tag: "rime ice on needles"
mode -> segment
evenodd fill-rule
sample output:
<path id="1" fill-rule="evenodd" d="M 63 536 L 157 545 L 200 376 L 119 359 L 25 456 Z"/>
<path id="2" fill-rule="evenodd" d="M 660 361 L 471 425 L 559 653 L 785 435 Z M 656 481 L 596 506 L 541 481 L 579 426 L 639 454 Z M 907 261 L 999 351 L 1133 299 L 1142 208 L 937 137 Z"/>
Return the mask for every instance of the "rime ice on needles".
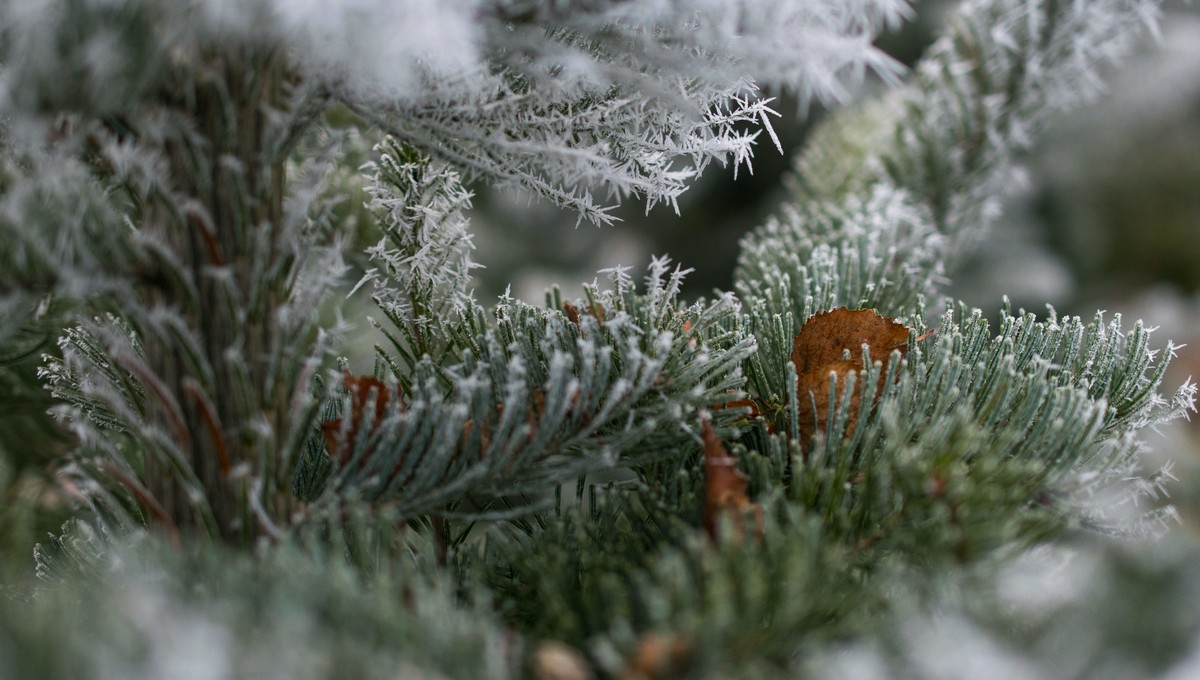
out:
<path id="1" fill-rule="evenodd" d="M 601 200 L 639 197 L 650 206 L 662 202 L 674 207 L 688 180 L 712 162 L 747 165 L 758 133 L 742 131 L 743 123 L 769 130 L 770 102 L 759 94 L 759 85 L 778 86 L 798 92 L 804 98 L 839 99 L 867 69 L 892 74 L 895 66 L 870 44 L 880 26 L 895 23 L 907 9 L 906 3 L 889 1 L 835 2 L 713 2 L 696 0 L 684 3 L 640 2 L 477 2 L 475 8 L 483 61 L 476 70 L 453 77 L 428 77 L 428 86 L 415 96 L 379 91 L 368 96 L 333 85 L 333 92 L 373 122 L 411 146 L 456 165 L 468 179 L 482 177 L 502 185 L 516 186 L 579 212 L 581 218 L 601 224 L 612 220 Z"/>
<path id="2" fill-rule="evenodd" d="M 745 239 L 739 261 L 738 286 L 742 298 L 766 304 L 769 314 L 793 313 L 800 322 L 813 314 L 847 304 L 850 308 L 910 309 L 920 296 L 934 294 L 937 285 L 943 283 L 941 254 L 945 239 L 933 226 L 928 211 L 905 191 L 885 182 L 838 202 L 812 201 L 785 205 L 780 216 L 771 218 L 755 232 L 755 237 Z"/>
<path id="3" fill-rule="evenodd" d="M 703 409 L 721 407 L 736 396 L 743 381 L 739 366 L 754 349 L 754 341 L 738 328 L 736 301 L 729 297 L 684 306 L 678 298 L 685 271 L 658 257 L 650 266 L 644 291 L 638 293 L 623 268 L 614 269 L 612 289 L 586 288 L 587 298 L 563 305 L 567 312 L 530 306 L 506 296 L 497 303 L 491 324 L 478 306 L 466 299 L 463 313 L 439 322 L 442 364 L 411 356 L 411 348 L 394 338 L 391 348 L 378 350 L 399 384 L 401 405 L 380 421 L 357 423 L 358 431 L 339 434 L 355 446 L 325 484 L 323 501 L 336 506 L 346 497 L 384 504 L 406 518 L 430 512 L 462 517 L 487 516 L 489 512 L 462 502 L 537 491 L 598 469 L 670 459 L 689 443 L 689 428 Z M 513 500 L 509 501 L 510 512 L 528 512 Z"/>
<path id="4" fill-rule="evenodd" d="M 927 202 L 940 230 L 952 238 L 951 244 L 971 245 L 996 214 L 995 202 L 1004 195 L 1004 183 L 1011 181 L 1012 157 L 1026 148 L 1051 115 L 1093 97 L 1102 90 L 1100 68 L 1125 53 L 1146 28 L 1153 30 L 1159 4 L 1151 0 L 1103 0 L 1032 5 L 1014 0 L 1003 2 L 974 0 L 965 4 L 948 23 L 948 30 L 923 61 L 912 86 L 896 92 L 886 105 L 900 117 L 888 132 L 894 141 L 880 148 L 868 163 Z M 918 160 L 917 149 L 927 149 L 933 160 Z M 947 255 L 955 256 L 954 245 Z"/>
<path id="5" fill-rule="evenodd" d="M 72 8 L 72 19 L 104 27 L 103 44 L 137 46 L 137 58 L 90 43 L 60 55 L 45 46 L 60 44 L 56 23 L 44 2 L 15 0 L 0 12 L 16 42 L 0 82 L 0 110 L 34 108 L 59 101 L 76 110 L 117 113 L 149 96 L 166 71 L 150 70 L 116 80 L 128 89 L 96 88 L 97 75 L 126 72 L 132 63 L 162 63 L 155 50 L 166 47 L 174 59 L 187 59 L 196 40 L 224 36 L 248 43 L 276 44 L 288 50 L 300 75 L 296 95 L 322 101 L 339 100 L 407 144 L 454 166 L 468 180 L 479 178 L 521 188 L 578 211 L 581 218 L 600 224 L 613 220 L 604 202 L 632 196 L 673 206 L 691 178 L 712 162 L 748 165 L 759 126 L 772 137 L 769 102 L 758 89 L 767 86 L 794 91 L 804 100 L 841 101 L 868 70 L 892 77 L 898 69 L 871 41 L 882 27 L 895 25 L 909 10 L 904 0 L 689 0 L 685 2 L 470 0 L 339 0 L 326 2 L 187 0 L 177 12 L 147 0 L 128 0 L 119 16 L 106 13 L 104 1 L 90 0 Z M 163 41 L 146 40 L 151 25 Z"/>
<path id="6" fill-rule="evenodd" d="M 444 164 L 405 147 L 394 139 L 388 139 L 375 148 L 381 157 L 366 168 L 370 179 L 367 191 L 371 198 L 369 206 L 378 218 L 384 234 L 381 240 L 367 252 L 378 267 L 367 270 L 359 286 L 369 282 L 374 290 L 374 300 L 391 320 L 401 328 L 418 354 L 429 351 L 427 336 L 451 319 L 462 316 L 473 303 L 470 288 L 471 270 L 478 266 L 470 258 L 474 248 L 465 213 L 470 207 L 471 195 L 461 184 L 458 173 Z"/>

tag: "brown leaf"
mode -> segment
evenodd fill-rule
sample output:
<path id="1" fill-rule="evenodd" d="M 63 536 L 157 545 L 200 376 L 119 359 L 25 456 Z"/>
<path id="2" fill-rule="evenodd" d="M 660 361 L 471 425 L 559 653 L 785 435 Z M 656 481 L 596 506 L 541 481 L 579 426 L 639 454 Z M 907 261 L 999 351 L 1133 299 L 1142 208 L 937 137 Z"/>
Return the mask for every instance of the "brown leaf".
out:
<path id="1" fill-rule="evenodd" d="M 531 675 L 536 680 L 591 680 L 593 676 L 583 655 L 576 649 L 563 643 L 554 641 L 542 641 L 530 656 Z"/>
<path id="2" fill-rule="evenodd" d="M 724 404 L 711 406 L 712 410 L 720 410 L 738 408 L 746 408 L 750 409 L 749 417 L 754 418 L 761 418 L 763 414 L 763 410 L 760 406 L 759 402 L 753 399 L 738 399 L 729 401 Z"/>
<path id="3" fill-rule="evenodd" d="M 342 418 L 323 421 L 321 427 L 328 453 L 343 465 L 348 463 L 355 449 L 357 436 L 363 429 L 364 412 L 373 392 L 375 396 L 375 408 L 366 435 L 373 435 L 383 420 L 391 393 L 383 382 L 373 377 L 356 376 L 348 371 L 344 371 L 344 381 L 350 396 L 350 423 L 343 441 L 342 436 Z"/>
<path id="4" fill-rule="evenodd" d="M 679 634 L 667 634 L 650 632 L 643 635 L 638 641 L 638 645 L 625 668 L 618 676 L 618 680 L 663 680 L 684 677 L 692 664 L 692 644 L 687 638 Z"/>
<path id="5" fill-rule="evenodd" d="M 578 327 L 581 325 L 581 310 L 575 305 L 568 302 L 563 302 L 563 311 L 570 321 Z M 598 303 L 593 303 L 583 311 L 597 319 L 600 323 L 604 323 L 606 319 L 606 311 L 603 306 Z"/>
<path id="6" fill-rule="evenodd" d="M 578 327 L 581 323 L 581 320 L 579 308 L 569 302 L 563 302 L 563 310 L 570 321 Z"/>
<path id="7" fill-rule="evenodd" d="M 795 338 L 791 359 L 797 370 L 798 422 L 802 447 L 807 447 L 814 433 L 823 431 L 830 413 L 829 380 L 831 372 L 837 375 L 839 388 L 852 370 L 861 374 L 863 345 L 868 348 L 872 360 L 885 360 L 894 349 L 904 354 L 907 350 L 910 329 L 888 317 L 881 316 L 873 310 L 851 310 L 841 307 L 830 311 L 815 315 L 806 321 Z M 854 432 L 863 387 L 860 383 L 852 396 L 846 428 L 846 437 Z M 884 386 L 881 381 L 874 389 L 877 398 Z"/>
<path id="8" fill-rule="evenodd" d="M 748 477 L 737 468 L 737 461 L 729 452 L 709 422 L 705 420 L 702 427 L 704 466 L 706 486 L 706 500 L 703 519 L 704 527 L 709 536 L 715 540 L 718 518 L 724 514 L 733 514 L 739 529 L 746 514 L 755 516 L 756 534 L 761 541 L 763 524 L 761 507 L 748 498 Z"/>

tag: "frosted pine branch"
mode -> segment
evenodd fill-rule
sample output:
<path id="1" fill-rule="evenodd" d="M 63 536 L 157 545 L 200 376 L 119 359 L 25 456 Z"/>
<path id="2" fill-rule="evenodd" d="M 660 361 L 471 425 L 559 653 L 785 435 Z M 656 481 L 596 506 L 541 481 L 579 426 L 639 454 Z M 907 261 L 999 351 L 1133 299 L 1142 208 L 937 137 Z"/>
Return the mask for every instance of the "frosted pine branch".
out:
<path id="1" fill-rule="evenodd" d="M 358 109 L 372 122 L 411 146 L 459 167 L 469 179 L 487 179 L 499 186 L 518 187 L 576 211 L 582 218 L 601 225 L 613 219 L 597 196 L 618 201 L 631 197 L 644 199 L 648 209 L 661 201 L 678 210 L 676 202 L 693 178 L 712 162 L 748 166 L 757 134 L 741 132 L 741 124 L 763 125 L 774 112 L 747 85 L 707 92 L 681 81 L 678 94 L 695 98 L 696 115 L 614 90 L 548 102 L 540 91 L 526 93 L 502 87 L 488 97 L 446 110 L 439 107 L 399 108 L 382 115 Z"/>
<path id="2" fill-rule="evenodd" d="M 15 0 L 3 15 L 12 42 L 0 86 L 0 108 L 25 114 L 54 105 L 88 113 L 120 114 L 143 102 L 167 74 L 156 69 L 122 80 L 123 92 L 95 88 L 97 77 L 127 72 L 135 64 L 192 58 L 195 47 L 217 36 L 249 44 L 276 46 L 293 54 L 297 93 L 312 103 L 340 100 L 400 140 L 456 167 L 468 180 L 478 178 L 521 188 L 577 211 L 596 224 L 611 220 L 602 201 L 632 196 L 673 205 L 688 179 L 713 161 L 739 166 L 748 161 L 756 134 L 741 132 L 740 123 L 770 129 L 761 86 L 796 91 L 803 100 L 842 101 L 869 70 L 891 77 L 898 68 L 871 43 L 880 29 L 896 25 L 909 11 L 903 0 L 765 0 L 662 2 L 516 2 L 484 0 L 348 0 L 326 3 L 300 3 L 272 0 L 232 3 L 209 0 L 182 0 L 174 11 L 145 0 L 129 0 L 115 16 L 106 15 L 101 2 L 83 2 L 62 20 L 91 23 L 103 37 L 58 55 L 51 50 L 60 23 L 34 0 Z M 101 46 L 136 43 L 142 52 L 134 56 Z M 296 106 L 297 122 L 311 120 L 309 106 Z M 88 82 L 74 90 L 63 73 Z M 146 40 L 151 25 L 162 40 Z"/>
<path id="3" fill-rule="evenodd" d="M 744 292 L 760 274 L 750 254 L 777 251 L 774 243 L 784 231 L 796 232 L 792 238 L 835 241 L 844 235 L 821 225 L 821 214 L 841 211 L 867 193 L 897 189 L 904 193 L 893 200 L 919 205 L 930 228 L 944 236 L 911 250 L 911 270 L 904 276 L 881 270 L 868 299 L 835 298 L 833 304 L 865 305 L 887 301 L 903 308 L 915 302 L 914 293 L 934 294 L 943 272 L 948 272 L 994 220 L 1009 181 L 1015 155 L 1025 148 L 1051 115 L 1097 94 L 1100 68 L 1120 55 L 1152 24 L 1159 3 L 1149 0 L 1114 0 L 1032 3 L 1013 0 L 969 1 L 948 17 L 947 32 L 920 62 L 911 83 L 856 111 L 842 112 L 821 127 L 799 159 L 792 189 L 799 207 L 745 239 L 738 286 Z M 794 281 L 804 278 L 794 263 L 771 264 Z M 780 303 L 797 313 L 806 300 L 800 291 Z M 857 229 L 849 220 L 846 235 Z M 895 226 L 907 231 L 908 220 Z"/>
<path id="4" fill-rule="evenodd" d="M 753 350 L 753 341 L 737 329 L 737 302 L 730 297 L 684 306 L 677 297 L 684 272 L 662 257 L 653 262 L 642 293 L 620 280 L 612 290 L 587 289 L 587 299 L 563 304 L 562 311 L 536 308 L 506 297 L 496 307 L 494 325 L 486 324 L 478 307 L 470 307 L 460 328 L 446 328 L 447 337 L 455 338 L 462 362 L 436 365 L 427 358 L 410 364 L 403 345 L 379 350 L 400 384 L 386 416 L 379 420 L 342 418 L 337 441 L 353 443 L 322 485 L 326 495 L 317 504 L 335 504 L 352 497 L 384 504 L 404 517 L 426 513 L 471 515 L 470 506 L 452 509 L 466 500 L 533 492 L 595 470 L 672 458 L 691 439 L 690 429 L 702 409 L 719 407 L 737 398 L 742 381 L 739 365 Z"/>
<path id="5" fill-rule="evenodd" d="M 794 204 L 745 239 L 737 276 L 740 295 L 751 301 L 751 323 L 762 350 L 746 366 L 751 389 L 770 406 L 800 398 L 786 370 L 791 337 L 810 315 L 837 306 L 876 307 L 891 315 L 920 315 L 924 296 L 936 294 L 945 270 L 971 246 L 993 217 L 1015 157 L 1053 112 L 1093 96 L 1096 71 L 1124 50 L 1155 6 L 1155 2 L 1033 3 L 999 1 L 966 3 L 948 19 L 948 31 L 918 66 L 912 83 L 877 102 L 833 118 L 820 129 L 797 167 Z M 1157 393 L 1166 362 L 1157 361 L 1140 324 L 1130 333 L 1099 318 L 1086 327 L 1077 320 L 1050 318 L 1046 323 L 1005 315 L 1000 336 L 993 339 L 978 320 L 941 319 L 932 356 L 914 351 L 906 360 L 913 384 L 903 377 L 894 395 L 886 388 L 878 414 L 864 405 L 852 438 L 840 439 L 847 413 L 830 407 L 827 438 L 816 442 L 822 460 L 839 472 L 812 473 L 823 504 L 837 498 L 851 510 L 864 496 L 838 490 L 847 459 L 874 468 L 869 438 L 874 431 L 884 461 L 901 454 L 886 442 L 917 442 L 915 450 L 944 447 L 933 442 L 961 441 L 961 454 L 972 456 L 971 473 L 993 464 L 997 475 L 1010 459 L 1023 461 L 1004 474 L 1027 475 L 1069 516 L 1102 525 L 1088 498 L 1107 488 L 1105 499 L 1133 498 L 1145 492 L 1135 465 L 1141 447 L 1130 433 L 1188 412 L 1195 394 L 1190 385 L 1165 398 Z M 884 357 L 871 357 L 883 365 L 865 366 L 859 382 L 876 385 L 876 375 L 900 369 Z M 845 410 L 852 383 L 841 380 L 831 391 Z M 857 517 L 848 524 L 868 527 L 881 519 Z M 862 423 L 870 420 L 883 429 L 863 431 Z M 1131 522 L 1143 526 L 1154 521 L 1149 514 Z"/>
<path id="6" fill-rule="evenodd" d="M 404 332 L 412 352 L 419 356 L 445 344 L 443 325 L 462 316 L 474 304 L 470 288 L 472 270 L 478 266 L 470 258 L 474 248 L 465 213 L 470 207 L 471 194 L 461 185 L 458 174 L 439 161 L 434 161 L 390 139 L 376 148 L 381 158 L 368 166 L 370 207 L 379 219 L 384 234 L 382 239 L 367 251 L 377 268 L 368 270 L 358 285 L 370 284 L 374 292 L 373 299 L 389 319 Z"/>

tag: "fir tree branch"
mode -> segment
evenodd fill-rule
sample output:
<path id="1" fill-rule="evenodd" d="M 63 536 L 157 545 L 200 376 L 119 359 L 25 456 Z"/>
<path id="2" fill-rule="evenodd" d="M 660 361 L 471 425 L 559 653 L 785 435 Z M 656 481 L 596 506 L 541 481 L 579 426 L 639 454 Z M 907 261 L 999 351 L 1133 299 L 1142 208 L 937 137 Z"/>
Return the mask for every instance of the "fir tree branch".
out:
<path id="1" fill-rule="evenodd" d="M 398 400 L 402 404 L 382 420 L 342 418 L 338 441 L 354 443 L 342 466 L 333 471 L 326 493 L 329 499 L 358 498 L 384 504 L 405 517 L 437 511 L 470 496 L 485 498 L 541 491 L 584 473 L 613 466 L 645 463 L 675 454 L 679 446 L 696 435 L 689 428 L 699 410 L 736 400 L 741 382 L 738 364 L 753 351 L 753 342 L 732 328 L 737 304 L 729 297 L 685 307 L 677 302 L 683 271 L 670 272 L 668 259 L 654 262 L 643 294 L 618 280 L 615 289 L 588 289 L 588 301 L 571 318 L 556 310 L 538 309 L 504 297 L 496 308 L 494 328 L 474 320 L 483 314 L 472 306 L 457 334 L 462 362 L 438 366 L 427 357 L 418 359 L 411 374 L 394 360 L 403 389 Z"/>

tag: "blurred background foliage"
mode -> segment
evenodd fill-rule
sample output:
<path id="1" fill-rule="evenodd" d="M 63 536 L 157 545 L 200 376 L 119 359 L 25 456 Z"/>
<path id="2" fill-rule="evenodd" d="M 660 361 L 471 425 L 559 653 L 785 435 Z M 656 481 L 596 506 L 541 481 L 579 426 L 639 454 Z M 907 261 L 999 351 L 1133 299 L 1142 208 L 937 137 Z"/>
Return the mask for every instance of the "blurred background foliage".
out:
<path id="1" fill-rule="evenodd" d="M 56 314 L 52 306 L 45 306 L 34 320 L 0 348 L 0 584 L 11 582 L 33 571 L 32 549 L 35 543 L 45 539 L 48 532 L 56 530 L 67 517 L 69 509 L 62 491 L 54 481 L 54 468 L 71 446 L 70 438 L 47 413 L 54 401 L 48 392 L 41 389 L 37 373 L 43 354 L 56 352 L 53 320 Z"/>

